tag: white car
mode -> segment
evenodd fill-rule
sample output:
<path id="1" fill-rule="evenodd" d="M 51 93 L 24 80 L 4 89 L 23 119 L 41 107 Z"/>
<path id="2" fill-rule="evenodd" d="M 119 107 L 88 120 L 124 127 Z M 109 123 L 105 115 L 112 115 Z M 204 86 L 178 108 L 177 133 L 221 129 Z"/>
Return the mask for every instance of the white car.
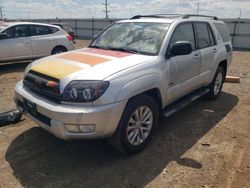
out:
<path id="1" fill-rule="evenodd" d="M 232 59 L 232 47 L 228 30 L 224 22 L 212 17 L 187 15 L 170 18 L 160 15 L 151 15 L 147 16 L 136 16 L 129 20 L 120 21 L 113 24 L 96 37 L 89 47 L 44 58 L 34 62 L 28 66 L 25 72 L 24 79 L 17 84 L 15 90 L 15 101 L 19 110 L 23 111 L 40 126 L 56 136 L 65 140 L 76 139 L 95 139 L 109 137 L 110 143 L 119 151 L 129 154 L 134 154 L 145 148 L 152 134 L 158 123 L 159 114 L 167 117 L 201 96 L 205 95 L 210 99 L 216 99 L 220 94 L 228 67 Z"/>
<path id="2" fill-rule="evenodd" d="M 7 63 L 15 61 L 24 61 L 36 59 L 50 55 L 71 50 L 73 50 L 74 46 L 72 41 L 72 37 L 68 34 L 61 28 L 57 26 L 46 24 L 35 23 L 29 22 L 0 22 L 0 63 Z"/>

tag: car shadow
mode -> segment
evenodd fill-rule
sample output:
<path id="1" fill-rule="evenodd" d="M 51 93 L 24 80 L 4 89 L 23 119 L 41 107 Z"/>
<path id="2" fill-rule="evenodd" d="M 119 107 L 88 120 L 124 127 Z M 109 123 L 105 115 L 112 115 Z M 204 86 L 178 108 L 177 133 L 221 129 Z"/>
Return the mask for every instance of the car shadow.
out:
<path id="1" fill-rule="evenodd" d="M 124 156 L 112 149 L 105 140 L 89 141 L 63 141 L 56 138 L 42 129 L 37 127 L 31 128 L 17 137 L 9 146 L 5 157 L 13 170 L 13 173 L 24 187 L 142 187 L 146 185 L 158 176 L 166 167 L 170 162 L 175 161 L 179 165 L 185 166 L 191 168 L 202 169 L 202 161 L 199 162 L 194 159 L 186 158 L 182 158 L 182 155 L 196 144 L 209 130 L 218 125 L 218 122 L 222 120 L 237 104 L 239 100 L 237 96 L 228 93 L 222 92 L 220 97 L 214 101 L 209 101 L 202 99 L 196 101 L 166 120 L 161 120 L 160 125 L 156 131 L 148 147 L 142 152 L 134 156 Z"/>
<path id="2" fill-rule="evenodd" d="M 0 74 L 6 74 L 16 72 L 24 72 L 26 67 L 27 67 L 30 62 L 31 64 L 31 61 L 27 62 L 16 63 L 8 64 L 1 64 L 0 62 Z"/>

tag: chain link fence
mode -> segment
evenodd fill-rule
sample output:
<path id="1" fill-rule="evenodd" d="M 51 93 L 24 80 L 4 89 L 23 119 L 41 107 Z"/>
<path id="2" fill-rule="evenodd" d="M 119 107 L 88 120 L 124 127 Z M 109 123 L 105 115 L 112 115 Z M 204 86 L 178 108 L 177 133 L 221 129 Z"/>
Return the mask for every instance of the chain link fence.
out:
<path id="1" fill-rule="evenodd" d="M 117 21 L 120 19 L 31 19 L 27 20 L 20 20 L 23 21 L 27 21 L 45 23 L 51 23 L 49 24 L 58 23 L 62 23 L 70 25 L 74 31 L 76 36 L 76 38 L 85 39 L 90 39 L 95 35 L 96 35 L 112 23 Z M 223 20 L 227 25 L 230 31 L 231 36 L 234 49 L 241 50 L 250 50 L 250 19 L 223 19 Z"/>

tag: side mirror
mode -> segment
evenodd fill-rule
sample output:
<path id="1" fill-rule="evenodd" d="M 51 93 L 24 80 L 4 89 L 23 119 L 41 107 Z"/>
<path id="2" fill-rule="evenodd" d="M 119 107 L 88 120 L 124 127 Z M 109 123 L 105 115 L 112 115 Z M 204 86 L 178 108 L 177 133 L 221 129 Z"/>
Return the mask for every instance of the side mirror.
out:
<path id="1" fill-rule="evenodd" d="M 173 56 L 186 55 L 191 54 L 191 53 L 193 49 L 191 43 L 187 41 L 178 41 L 180 42 L 176 42 L 172 48 L 170 50 L 170 54 L 168 55 Z"/>
<path id="2" fill-rule="evenodd" d="M 5 33 L 0 33 L 0 40 L 3 39 L 9 38 L 7 37 L 9 36 Z"/>
<path id="3" fill-rule="evenodd" d="M 97 35 L 94 35 L 91 40 L 93 42 L 97 37 Z"/>

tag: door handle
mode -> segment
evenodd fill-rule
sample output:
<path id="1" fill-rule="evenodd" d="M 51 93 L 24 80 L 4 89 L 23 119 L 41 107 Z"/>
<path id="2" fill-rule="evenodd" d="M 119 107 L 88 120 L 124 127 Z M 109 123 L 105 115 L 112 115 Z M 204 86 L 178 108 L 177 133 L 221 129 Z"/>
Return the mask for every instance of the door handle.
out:
<path id="1" fill-rule="evenodd" d="M 217 49 L 215 47 L 213 50 L 213 53 L 217 53 Z"/>
<path id="2" fill-rule="evenodd" d="M 196 60 L 200 58 L 200 55 L 198 54 L 194 54 L 194 59 Z"/>
<path id="3" fill-rule="evenodd" d="M 31 42 L 29 41 L 25 41 L 26 44 L 29 44 Z"/>

